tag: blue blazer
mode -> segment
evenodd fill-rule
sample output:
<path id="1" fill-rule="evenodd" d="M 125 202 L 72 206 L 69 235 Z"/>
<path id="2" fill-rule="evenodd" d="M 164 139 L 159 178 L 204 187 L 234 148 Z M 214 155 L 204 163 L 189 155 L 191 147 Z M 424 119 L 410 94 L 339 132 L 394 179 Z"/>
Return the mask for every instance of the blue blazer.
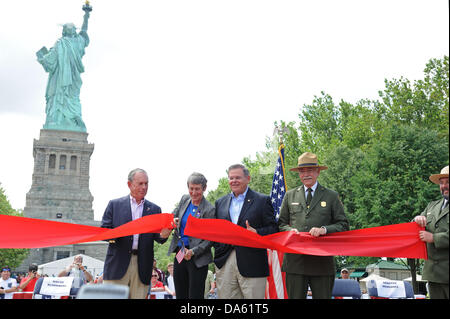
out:
<path id="1" fill-rule="evenodd" d="M 130 262 L 132 249 L 133 236 L 131 235 L 114 239 L 114 243 L 110 242 L 108 248 L 104 265 L 104 271 L 103 275 L 105 280 L 117 280 L 122 278 L 125 274 L 128 268 Z M 154 251 L 153 253 L 154 240 L 161 244 L 168 240 L 160 237 L 159 233 L 145 233 L 139 235 L 138 248 L 138 265 L 139 277 L 142 283 L 149 285 L 151 280 L 153 265 Z M 132 221 L 130 199 L 130 195 L 110 201 L 104 213 L 100 227 L 109 228 L 115 228 L 131 221 Z M 149 215 L 161 213 L 161 207 L 145 199 L 142 217 Z"/>
<path id="2" fill-rule="evenodd" d="M 214 262 L 219 269 L 224 265 L 233 248 L 236 252 L 237 264 L 240 274 L 245 277 L 264 277 L 269 275 L 268 258 L 266 249 L 252 248 L 240 246 L 234 246 L 226 244 L 214 243 L 215 253 Z M 246 220 L 248 220 L 250 226 L 256 229 L 258 235 L 267 235 L 278 232 L 278 228 L 270 198 L 271 197 L 253 191 L 249 188 L 245 198 L 244 203 L 239 216 L 237 225 L 246 228 Z M 225 219 L 231 221 L 229 210 L 231 202 L 231 194 L 227 194 L 217 200 L 215 204 L 216 212 L 216 218 L 221 219 Z"/>

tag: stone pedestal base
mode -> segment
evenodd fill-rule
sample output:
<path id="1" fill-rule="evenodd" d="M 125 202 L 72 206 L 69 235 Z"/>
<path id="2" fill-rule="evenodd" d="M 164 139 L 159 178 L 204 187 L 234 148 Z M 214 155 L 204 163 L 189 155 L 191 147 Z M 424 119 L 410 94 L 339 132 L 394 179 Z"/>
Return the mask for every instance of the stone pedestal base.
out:
<path id="1" fill-rule="evenodd" d="M 26 204 L 23 216 L 35 218 L 85 224 L 92 224 L 94 216 L 92 208 L 93 198 L 89 189 L 89 165 L 94 146 L 87 141 L 87 133 L 67 131 L 49 130 L 41 130 L 39 140 L 34 140 L 33 146 L 34 168 L 31 188 L 26 197 Z"/>
<path id="2" fill-rule="evenodd" d="M 89 173 L 90 159 L 95 145 L 87 141 L 87 133 L 82 132 L 41 129 L 39 140 L 34 140 L 33 146 L 34 168 L 31 188 L 26 196 L 26 204 L 23 215 L 26 217 L 80 224 L 95 226 L 100 226 L 100 222 L 94 220 L 94 215 L 92 207 L 93 198 L 89 189 Z M 107 242 L 97 242 L 57 247 L 32 249 L 29 256 L 17 271 L 27 271 L 30 263 L 41 264 L 81 253 L 104 261 L 107 247 Z"/>

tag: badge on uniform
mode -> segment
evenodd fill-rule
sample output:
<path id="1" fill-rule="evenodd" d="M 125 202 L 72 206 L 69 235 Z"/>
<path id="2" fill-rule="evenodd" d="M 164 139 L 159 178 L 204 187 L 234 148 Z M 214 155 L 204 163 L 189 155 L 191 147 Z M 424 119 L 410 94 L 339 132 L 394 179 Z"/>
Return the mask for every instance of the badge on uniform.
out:
<path id="1" fill-rule="evenodd" d="M 322 201 L 321 203 L 321 207 L 326 207 L 326 205 L 327 205 L 325 201 Z"/>

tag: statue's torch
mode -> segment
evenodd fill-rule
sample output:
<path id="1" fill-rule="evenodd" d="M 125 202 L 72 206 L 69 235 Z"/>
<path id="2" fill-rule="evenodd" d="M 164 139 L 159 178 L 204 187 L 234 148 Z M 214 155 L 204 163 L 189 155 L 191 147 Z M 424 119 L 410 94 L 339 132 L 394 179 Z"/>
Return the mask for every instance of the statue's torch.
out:
<path id="1" fill-rule="evenodd" d="M 87 14 L 87 12 L 91 12 L 92 10 L 92 6 L 90 6 L 90 2 L 87 0 L 86 0 L 84 6 L 83 4 L 82 10 L 86 12 Z"/>

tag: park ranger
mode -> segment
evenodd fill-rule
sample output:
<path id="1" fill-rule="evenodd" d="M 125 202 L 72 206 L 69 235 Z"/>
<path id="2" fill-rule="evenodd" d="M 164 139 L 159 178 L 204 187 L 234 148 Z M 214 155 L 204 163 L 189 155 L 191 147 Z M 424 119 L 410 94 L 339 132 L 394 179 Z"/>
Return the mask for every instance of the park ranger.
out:
<path id="1" fill-rule="evenodd" d="M 426 229 L 419 232 L 419 236 L 421 240 L 427 243 L 428 260 L 425 260 L 422 278 L 428 281 L 428 286 L 429 294 L 431 299 L 449 299 L 449 209 L 448 205 L 449 197 L 449 166 L 445 166 L 439 174 L 434 174 L 429 177 L 430 181 L 440 186 L 442 198 L 438 200 L 430 202 L 422 213 L 414 218 L 415 222 Z"/>
<path id="2" fill-rule="evenodd" d="M 289 170 L 298 172 L 303 185 L 287 192 L 283 200 L 280 211 L 279 224 L 280 231 L 308 232 L 313 236 L 317 237 L 336 232 L 347 231 L 349 227 L 343 206 L 337 193 L 320 185 L 317 180 L 321 170 L 326 170 L 327 166 L 320 166 L 316 155 L 307 151 L 298 158 L 298 166 Z M 286 272 L 286 286 L 289 299 L 305 299 L 308 291 L 308 284 L 311 289 L 312 297 L 316 299 L 331 299 L 336 270 L 333 256 L 316 256 L 286 253 L 283 262 L 282 271 Z"/>

